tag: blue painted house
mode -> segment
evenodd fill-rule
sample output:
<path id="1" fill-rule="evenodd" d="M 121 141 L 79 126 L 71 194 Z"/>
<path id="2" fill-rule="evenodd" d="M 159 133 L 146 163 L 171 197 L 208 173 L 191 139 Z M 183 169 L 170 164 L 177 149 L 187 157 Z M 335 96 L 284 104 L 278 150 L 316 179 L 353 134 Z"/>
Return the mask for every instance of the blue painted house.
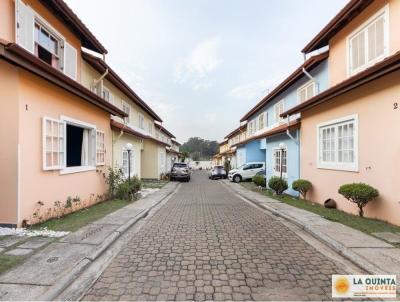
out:
<path id="1" fill-rule="evenodd" d="M 255 161 L 264 161 L 266 164 L 266 173 L 267 179 L 273 176 L 278 176 L 282 175 L 288 182 L 289 188 L 286 193 L 297 196 L 297 192 L 291 189 L 292 182 L 300 178 L 300 130 L 301 122 L 300 115 L 292 116 L 290 120 L 281 118 L 281 113 L 311 98 L 322 91 L 328 88 L 328 51 L 311 57 L 306 61 L 270 93 L 265 97 L 242 118 L 241 122 L 247 122 L 247 139 L 237 146 L 237 153 L 243 152 L 246 162 Z"/>

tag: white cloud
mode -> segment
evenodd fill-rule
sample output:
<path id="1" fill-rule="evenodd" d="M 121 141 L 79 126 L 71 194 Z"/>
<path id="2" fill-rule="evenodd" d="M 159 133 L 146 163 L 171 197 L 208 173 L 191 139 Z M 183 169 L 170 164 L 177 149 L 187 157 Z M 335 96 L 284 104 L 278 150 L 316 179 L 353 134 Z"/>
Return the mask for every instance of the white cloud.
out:
<path id="1" fill-rule="evenodd" d="M 223 62 L 219 57 L 219 51 L 221 43 L 221 39 L 218 37 L 213 37 L 198 44 L 187 58 L 181 59 L 174 65 L 174 80 L 178 83 L 190 83 L 193 89 L 197 90 L 201 89 L 208 88 L 214 85 L 214 82 L 210 81 L 205 81 L 205 78 Z"/>
<path id="2" fill-rule="evenodd" d="M 237 86 L 228 92 L 228 96 L 240 99 L 250 100 L 267 95 L 273 88 L 277 86 L 282 79 L 279 75 L 274 77 L 270 78 Z"/>

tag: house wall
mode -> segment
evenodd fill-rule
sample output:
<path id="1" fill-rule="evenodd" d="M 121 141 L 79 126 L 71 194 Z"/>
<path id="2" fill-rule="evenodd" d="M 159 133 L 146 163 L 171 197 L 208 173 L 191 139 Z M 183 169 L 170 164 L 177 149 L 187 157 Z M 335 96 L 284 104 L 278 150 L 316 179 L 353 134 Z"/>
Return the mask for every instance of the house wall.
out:
<path id="1" fill-rule="evenodd" d="M 105 166 L 111 166 L 112 140 L 110 125 L 110 114 L 48 82 L 23 70 L 19 70 L 19 80 L 18 84 L 19 90 L 19 133 L 20 155 L 20 215 L 19 224 L 24 219 L 29 219 L 36 208 L 37 202 L 41 201 L 45 204 L 44 208 L 53 205 L 55 201 L 65 202 L 69 196 L 74 197 L 78 196 L 83 201 L 94 202 L 97 196 L 106 193 L 107 187 L 101 172 L 105 168 L 99 165 L 96 170 L 61 175 L 59 170 L 45 171 L 42 168 L 42 117 L 48 117 L 58 119 L 63 115 L 85 122 L 96 125 L 97 129 L 105 132 Z"/>
<path id="2" fill-rule="evenodd" d="M 139 106 L 126 95 L 110 82 L 105 78 L 103 81 L 103 86 L 109 90 L 113 95 L 114 99 L 113 104 L 122 110 L 122 103 L 124 102 L 129 104 L 131 108 L 131 112 L 129 124 L 132 128 L 141 132 L 148 134 L 149 130 L 149 123 L 153 124 L 153 136 L 154 134 L 154 119 Z M 82 84 L 89 89 L 91 86 L 94 80 L 100 78 L 101 74 L 99 73 L 93 68 L 85 61 L 83 59 L 82 64 Z M 144 116 L 144 129 L 139 129 L 139 112 Z M 123 123 L 124 121 L 121 117 L 112 116 L 117 121 Z"/>
<path id="3" fill-rule="evenodd" d="M 159 159 L 160 145 L 148 139 L 145 139 L 143 145 L 143 149 L 141 160 L 142 160 L 141 165 L 141 172 L 142 178 L 151 179 L 159 179 L 161 167 L 160 169 Z"/>
<path id="4" fill-rule="evenodd" d="M 130 143 L 133 145 L 133 174 L 141 178 L 141 157 L 143 145 L 141 139 L 129 134 L 124 133 L 121 137 L 120 135 L 120 131 L 113 130 L 113 150 L 112 159 L 113 167 L 118 167 L 122 169 L 123 150 L 125 150 L 127 144 Z"/>
<path id="5" fill-rule="evenodd" d="M 18 108 L 19 110 L 18 101 L 19 96 L 18 83 L 18 73 L 15 67 L 0 59 L 0 111 L 3 112 L 0 122 L 0 164 L 1 168 L 0 173 L 0 203 L 1 207 L 0 216 L 0 224 L 16 224 L 18 219 L 19 173 L 19 134 L 18 127 L 19 119 Z M 0 1 L 0 5 L 4 5 L 4 3 Z"/>
<path id="6" fill-rule="evenodd" d="M 333 198 L 338 204 L 339 209 L 356 214 L 358 209 L 355 204 L 351 203 L 338 194 L 338 188 L 344 183 L 364 182 L 378 189 L 381 196 L 365 207 L 365 216 L 385 220 L 400 226 L 400 202 L 399 179 L 400 163 L 398 159 L 400 154 L 400 142 L 398 130 L 400 126 L 400 109 L 394 109 L 394 103 L 399 102 L 400 80 L 400 71 L 395 72 L 336 98 L 326 103 L 302 113 L 301 148 L 301 177 L 309 180 L 314 184 L 308 198 L 315 202 L 322 203 L 328 198 Z M 317 124 L 358 113 L 358 172 L 350 172 L 317 168 Z"/>
<path id="7" fill-rule="evenodd" d="M 244 146 L 239 146 L 236 151 L 237 163 L 237 167 L 238 167 L 246 163 L 246 147 Z"/>
<path id="8" fill-rule="evenodd" d="M 256 140 L 250 142 L 245 145 L 246 149 L 246 163 L 251 162 L 265 162 L 265 150 L 261 149 L 260 148 L 260 140 Z"/>
<path id="9" fill-rule="evenodd" d="M 38 14 L 60 34 L 65 38 L 67 42 L 73 46 L 77 51 L 77 81 L 80 82 L 81 58 L 81 42 L 70 29 L 38 1 L 36 0 L 24 0 L 23 2 L 30 7 Z M 0 38 L 10 42 L 16 42 L 15 37 L 15 0 L 0 0 Z"/>
<path id="10" fill-rule="evenodd" d="M 347 37 L 360 26 L 387 4 L 389 4 L 389 56 L 400 50 L 400 36 L 398 33 L 400 26 L 400 1 L 396 0 L 376 0 L 354 19 L 344 28 L 340 31 L 330 40 L 329 45 L 330 52 L 329 59 L 329 64 L 330 68 L 329 72 L 330 84 L 331 86 L 335 85 L 344 80 L 348 77 L 347 72 L 347 62 L 348 58 L 347 51 Z"/>
<path id="11" fill-rule="evenodd" d="M 264 107 L 261 111 L 268 112 L 268 127 L 272 127 L 280 122 L 275 120 L 275 104 L 284 99 L 284 110 L 288 110 L 293 107 L 299 104 L 297 90 L 311 80 L 305 75 L 297 81 L 278 96 L 272 101 Z M 319 85 L 319 93 L 327 89 L 329 84 L 328 75 L 328 61 L 321 62 L 317 67 L 308 72 L 316 79 Z M 292 116 L 291 119 L 295 119 Z"/>
<path id="12" fill-rule="evenodd" d="M 292 189 L 292 182 L 299 179 L 300 171 L 300 158 L 299 154 L 300 148 L 299 143 L 297 143 L 288 137 L 286 133 L 273 136 L 266 139 L 266 174 L 267 180 L 273 176 L 280 176 L 280 173 L 275 171 L 274 166 L 274 153 L 275 149 L 279 149 L 279 144 L 282 143 L 286 145 L 287 151 L 287 169 L 286 180 L 287 180 L 289 189 L 284 192 L 294 196 L 299 196 L 298 192 Z M 292 136 L 297 139 L 299 139 L 299 129 L 291 132 Z"/>

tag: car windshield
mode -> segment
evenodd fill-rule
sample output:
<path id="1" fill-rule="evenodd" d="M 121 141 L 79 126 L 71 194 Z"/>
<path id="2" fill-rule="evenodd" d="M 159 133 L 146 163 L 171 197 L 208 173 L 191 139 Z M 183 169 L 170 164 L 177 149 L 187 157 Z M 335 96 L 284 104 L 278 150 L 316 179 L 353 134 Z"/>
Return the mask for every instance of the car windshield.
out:
<path id="1" fill-rule="evenodd" d="M 247 165 L 245 164 L 243 164 L 237 167 L 239 168 L 236 169 L 240 169 L 244 167 L 245 166 Z"/>
<path id="2" fill-rule="evenodd" d="M 223 166 L 215 166 L 214 169 L 223 169 Z"/>

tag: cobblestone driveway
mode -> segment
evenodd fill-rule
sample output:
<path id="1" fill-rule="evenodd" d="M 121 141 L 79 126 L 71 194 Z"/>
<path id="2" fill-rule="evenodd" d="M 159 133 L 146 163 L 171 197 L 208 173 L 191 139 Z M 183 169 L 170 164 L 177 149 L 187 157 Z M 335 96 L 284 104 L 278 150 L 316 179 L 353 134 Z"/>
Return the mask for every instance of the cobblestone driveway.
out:
<path id="1" fill-rule="evenodd" d="M 330 299 L 331 288 L 330 281 L 332 273 L 344 273 L 331 260 L 320 253 L 275 218 L 248 204 L 233 194 L 217 181 L 210 181 L 205 174 L 195 173 L 190 183 L 183 183 L 181 188 L 142 228 L 113 261 L 88 292 L 84 299 L 91 300 L 312 300 Z"/>

